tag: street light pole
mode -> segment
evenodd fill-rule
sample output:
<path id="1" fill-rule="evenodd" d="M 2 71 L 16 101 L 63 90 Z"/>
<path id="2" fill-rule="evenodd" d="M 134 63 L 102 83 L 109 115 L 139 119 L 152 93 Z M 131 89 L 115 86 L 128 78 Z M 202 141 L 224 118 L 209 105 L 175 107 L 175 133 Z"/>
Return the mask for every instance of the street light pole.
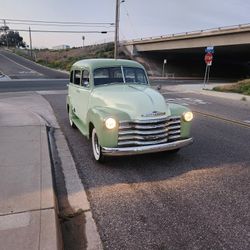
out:
<path id="1" fill-rule="evenodd" d="M 163 63 L 162 76 L 163 77 L 165 77 L 165 67 L 167 63 L 167 59 L 164 59 Z"/>

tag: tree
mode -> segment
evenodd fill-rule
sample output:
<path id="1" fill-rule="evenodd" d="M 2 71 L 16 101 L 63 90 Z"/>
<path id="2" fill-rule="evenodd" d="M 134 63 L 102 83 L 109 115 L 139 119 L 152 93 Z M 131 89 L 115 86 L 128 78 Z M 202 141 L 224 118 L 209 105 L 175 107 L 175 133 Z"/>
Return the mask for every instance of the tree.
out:
<path id="1" fill-rule="evenodd" d="M 1 26 L 0 29 L 1 34 L 3 32 L 5 32 L 6 33 L 9 29 L 9 27 L 5 25 L 6 26 Z"/>
<path id="2" fill-rule="evenodd" d="M 23 37 L 20 36 L 19 32 L 14 31 L 10 30 L 8 26 L 4 26 L 0 27 L 0 33 L 1 31 L 0 40 L 0 46 L 6 46 L 8 45 L 10 47 L 26 47 L 26 43 L 23 41 Z"/>

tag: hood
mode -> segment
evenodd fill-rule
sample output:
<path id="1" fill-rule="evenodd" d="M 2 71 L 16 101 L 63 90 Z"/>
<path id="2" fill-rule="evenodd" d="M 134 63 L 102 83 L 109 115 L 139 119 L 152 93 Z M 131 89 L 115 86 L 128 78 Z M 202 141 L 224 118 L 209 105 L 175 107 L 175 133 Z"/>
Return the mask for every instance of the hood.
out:
<path id="1" fill-rule="evenodd" d="M 99 106 L 113 108 L 117 110 L 121 110 L 129 115 L 131 119 L 149 119 L 153 117 L 147 116 L 155 111 L 164 113 L 165 111 L 166 115 L 170 115 L 170 111 L 167 105 L 163 96 L 158 92 L 153 89 L 148 85 L 129 84 L 116 84 L 114 85 L 109 85 L 97 87 L 93 90 L 91 99 L 92 101 L 91 106 Z"/>

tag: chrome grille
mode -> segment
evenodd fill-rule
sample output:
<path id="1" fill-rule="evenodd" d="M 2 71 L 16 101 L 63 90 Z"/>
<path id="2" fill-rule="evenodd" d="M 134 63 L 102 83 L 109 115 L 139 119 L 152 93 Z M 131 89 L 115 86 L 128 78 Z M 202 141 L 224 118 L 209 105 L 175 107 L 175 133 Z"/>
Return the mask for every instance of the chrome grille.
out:
<path id="1" fill-rule="evenodd" d="M 153 145 L 163 143 L 170 141 L 178 140 L 180 138 L 181 128 L 181 118 L 176 116 L 171 117 L 167 117 L 155 119 L 143 120 L 123 121 L 119 123 L 118 146 L 132 146 L 149 145 Z"/>

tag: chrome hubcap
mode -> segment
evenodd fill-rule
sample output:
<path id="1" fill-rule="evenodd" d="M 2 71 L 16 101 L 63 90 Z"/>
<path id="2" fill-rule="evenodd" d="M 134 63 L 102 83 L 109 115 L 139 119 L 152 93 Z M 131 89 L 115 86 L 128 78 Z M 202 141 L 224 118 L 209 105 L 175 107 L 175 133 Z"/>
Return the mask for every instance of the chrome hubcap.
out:
<path id="1" fill-rule="evenodd" d="M 101 148 L 99 144 L 98 138 L 96 132 L 95 128 L 94 130 L 93 128 L 92 135 L 92 144 L 93 152 L 94 156 L 97 161 L 100 159 L 101 155 Z"/>

